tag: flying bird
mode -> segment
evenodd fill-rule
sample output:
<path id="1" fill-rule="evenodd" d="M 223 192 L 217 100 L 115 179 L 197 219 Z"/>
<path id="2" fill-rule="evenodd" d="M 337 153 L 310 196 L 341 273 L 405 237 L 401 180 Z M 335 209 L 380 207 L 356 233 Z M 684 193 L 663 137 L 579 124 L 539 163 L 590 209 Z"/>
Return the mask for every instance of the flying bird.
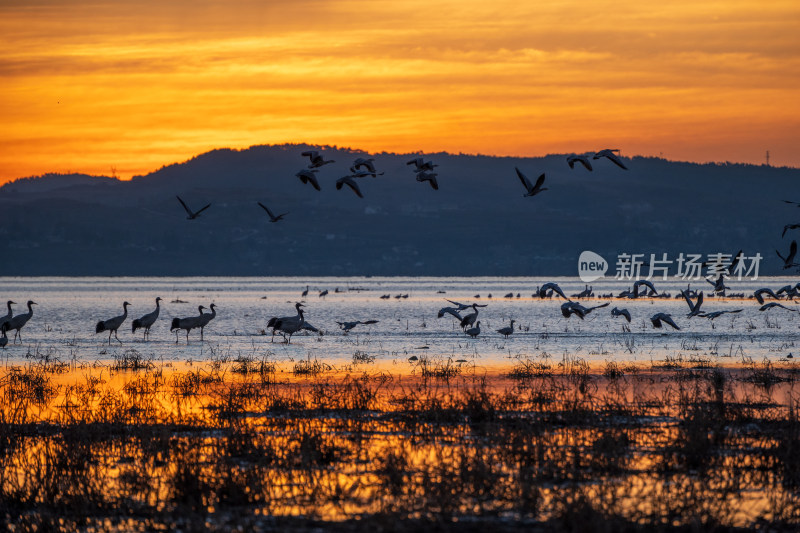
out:
<path id="1" fill-rule="evenodd" d="M 771 302 L 766 304 L 765 304 L 759 308 L 759 311 L 767 311 L 773 308 L 778 307 L 789 311 L 796 312 L 798 311 L 795 309 L 791 309 L 779 303 L 775 302 Z"/>
<path id="2" fill-rule="evenodd" d="M 374 320 L 368 320 L 366 321 L 348 321 L 342 322 L 336 321 L 342 331 L 347 333 L 358 325 L 369 325 L 378 323 L 380 321 Z"/>
<path id="3" fill-rule="evenodd" d="M 794 266 L 799 266 L 794 263 L 794 259 L 797 252 L 797 243 L 794 239 L 790 245 L 789 252 L 786 257 L 782 256 L 776 249 L 776 253 L 780 259 L 784 261 L 783 269 L 788 269 Z"/>
<path id="4" fill-rule="evenodd" d="M 574 165 L 579 162 L 589 171 L 593 171 L 592 166 L 587 155 L 574 155 L 567 156 L 567 162 L 570 168 L 574 170 Z"/>
<path id="5" fill-rule="evenodd" d="M 663 323 L 668 324 L 676 330 L 680 330 L 680 326 L 679 328 L 672 319 L 670 314 L 664 313 L 656 313 L 651 317 L 651 321 L 652 325 L 656 328 L 661 328 Z"/>
<path id="6" fill-rule="evenodd" d="M 623 316 L 630 324 L 631 321 L 631 317 L 630 313 L 627 309 L 623 308 L 624 309 L 619 309 L 615 306 L 611 311 L 611 315 L 615 317 L 619 316 Z"/>
<path id="7" fill-rule="evenodd" d="M 618 149 L 605 149 L 595 153 L 592 159 L 596 160 L 605 157 L 624 170 L 628 170 L 621 160 L 615 153 L 619 151 Z"/>
<path id="8" fill-rule="evenodd" d="M 760 305 L 764 304 L 763 294 L 766 294 L 770 296 L 774 299 L 780 299 L 771 289 L 767 288 L 761 288 L 754 291 L 754 296 Z"/>
<path id="9" fill-rule="evenodd" d="M 371 173 L 375 175 L 376 171 L 374 164 L 374 158 L 367 158 L 367 159 L 358 157 L 350 168 L 350 170 L 354 173 L 363 167 Z"/>
<path id="10" fill-rule="evenodd" d="M 301 153 L 302 156 L 306 156 L 310 158 L 310 163 L 309 168 L 311 169 L 320 167 L 326 164 L 334 163 L 334 160 L 324 160 L 323 156 L 317 151 L 313 150 L 309 151 L 305 151 Z"/>
<path id="11" fill-rule="evenodd" d="M 426 162 L 421 158 L 416 158 L 411 160 L 406 163 L 408 165 L 415 165 L 415 172 L 426 171 L 433 171 L 434 167 L 439 166 L 431 161 Z"/>
<path id="12" fill-rule="evenodd" d="M 315 173 L 319 171 L 315 169 L 313 170 L 304 169 L 296 173 L 296 177 L 298 177 L 304 185 L 305 184 L 310 183 L 315 190 L 319 191 L 321 190 Z"/>
<path id="13" fill-rule="evenodd" d="M 697 296 L 696 302 L 692 302 L 692 300 L 685 291 L 681 291 L 681 293 L 685 299 L 689 307 L 690 312 L 686 315 L 689 317 L 697 316 L 701 315 L 701 307 L 703 303 L 703 292 L 700 292 Z"/>
<path id="14" fill-rule="evenodd" d="M 274 223 L 279 221 L 283 219 L 284 216 L 288 214 L 288 212 L 275 216 L 271 210 L 260 202 L 257 202 L 259 206 L 263 208 L 266 211 L 270 218 L 270 222 Z"/>
<path id="15" fill-rule="evenodd" d="M 576 302 L 569 301 L 561 304 L 561 313 L 565 318 L 569 318 L 573 313 L 583 320 L 590 312 L 597 309 L 606 307 L 611 304 L 609 302 L 593 307 L 587 308 Z"/>
<path id="16" fill-rule="evenodd" d="M 789 224 L 785 225 L 782 233 L 782 237 L 784 237 L 787 231 L 788 230 L 792 230 L 800 228 L 800 224 Z"/>
<path id="17" fill-rule="evenodd" d="M 724 310 L 716 311 L 709 313 L 705 313 L 698 316 L 701 316 L 707 318 L 713 321 L 715 319 L 724 314 L 729 313 L 738 313 L 742 311 L 742 309 L 737 309 L 735 310 Z"/>
<path id="18" fill-rule="evenodd" d="M 430 173 L 423 171 L 416 175 L 416 181 L 420 182 L 424 182 L 426 181 L 430 182 L 431 187 L 435 190 L 439 190 L 438 182 L 436 178 L 438 174 L 436 173 Z"/>
<path id="19" fill-rule="evenodd" d="M 552 282 L 549 282 L 544 284 L 538 288 L 537 293 L 540 298 L 544 298 L 548 296 L 548 291 L 552 291 L 554 292 L 566 300 L 570 300 L 556 283 Z"/>
<path id="20" fill-rule="evenodd" d="M 352 189 L 359 198 L 364 198 L 361 192 L 357 183 L 349 176 L 346 176 L 341 178 L 336 181 L 336 189 L 341 190 L 344 184 Z"/>
<path id="21" fill-rule="evenodd" d="M 180 197 L 176 195 L 176 197 L 179 201 L 185 210 L 187 214 L 187 220 L 193 220 L 197 218 L 203 211 L 209 208 L 212 204 L 208 204 L 202 208 L 196 211 L 192 211 L 187 205 Z"/>
<path id="22" fill-rule="evenodd" d="M 543 173 L 539 176 L 534 186 L 528 179 L 519 169 L 515 167 L 518 177 L 525 187 L 527 192 L 522 196 L 527 197 L 533 196 L 549 189 L 541 187 L 545 180 L 545 174 Z"/>

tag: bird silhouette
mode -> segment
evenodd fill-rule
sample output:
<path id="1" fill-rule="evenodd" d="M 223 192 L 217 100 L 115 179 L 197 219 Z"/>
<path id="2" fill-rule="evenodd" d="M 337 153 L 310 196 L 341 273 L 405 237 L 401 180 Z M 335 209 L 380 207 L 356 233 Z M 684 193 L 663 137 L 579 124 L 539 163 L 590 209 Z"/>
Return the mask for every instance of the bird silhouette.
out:
<path id="1" fill-rule="evenodd" d="M 340 178 L 336 181 L 336 189 L 341 190 L 344 184 L 352 189 L 359 198 L 364 198 L 357 183 L 349 176 L 344 177 Z"/>
<path id="2" fill-rule="evenodd" d="M 594 154 L 593 159 L 596 160 L 604 157 L 608 159 L 615 164 L 625 170 L 629 169 L 624 165 L 620 159 L 615 153 L 619 151 L 618 149 L 605 149 L 599 151 Z"/>
<path id="3" fill-rule="evenodd" d="M 574 170 L 574 165 L 579 162 L 589 171 L 593 171 L 592 166 L 587 155 L 578 155 L 574 154 L 567 157 L 567 162 L 570 168 Z"/>
<path id="4" fill-rule="evenodd" d="M 270 222 L 274 223 L 279 221 L 283 219 L 284 216 L 288 214 L 288 212 L 276 216 L 273 213 L 270 209 L 260 202 L 257 202 L 260 207 L 265 210 L 270 218 Z"/>
<path id="5" fill-rule="evenodd" d="M 104 331 L 109 331 L 108 345 L 110 345 L 111 336 L 113 332 L 115 338 L 122 344 L 117 335 L 117 331 L 127 317 L 127 307 L 130 305 L 126 300 L 123 304 L 123 314 L 104 321 L 99 321 L 96 326 L 96 333 L 100 333 Z"/>
<path id="6" fill-rule="evenodd" d="M 797 243 L 794 239 L 790 245 L 789 252 L 786 257 L 782 256 L 776 249 L 776 253 L 780 259 L 784 261 L 783 269 L 788 269 L 795 266 L 800 266 L 794 263 L 794 259 L 797 252 Z"/>
<path id="7" fill-rule="evenodd" d="M 196 219 L 204 210 L 208 209 L 211 205 L 210 203 L 200 209 L 196 211 L 192 211 L 187 205 L 180 197 L 176 195 L 176 197 L 179 201 L 185 210 L 187 214 L 187 219 L 192 220 Z"/>
<path id="8" fill-rule="evenodd" d="M 539 176 L 534 186 L 528 179 L 516 166 L 515 169 L 520 180 L 526 189 L 527 192 L 522 196 L 526 197 L 530 197 L 549 189 L 541 187 L 545 180 L 545 174 L 543 173 Z"/>
<path id="9" fill-rule="evenodd" d="M 315 174 L 319 170 L 310 170 L 304 169 L 296 173 L 296 177 L 298 177 L 304 185 L 305 184 L 310 183 L 315 190 L 320 191 L 321 189 L 319 183 Z"/>
<path id="10" fill-rule="evenodd" d="M 143 338 L 146 340 L 149 335 L 150 327 L 154 324 L 158 317 L 160 312 L 160 304 L 161 298 L 157 297 L 155 300 L 156 306 L 155 310 L 137 319 L 133 320 L 132 325 L 132 333 L 135 333 L 136 329 L 143 328 L 144 330 L 144 334 Z"/>

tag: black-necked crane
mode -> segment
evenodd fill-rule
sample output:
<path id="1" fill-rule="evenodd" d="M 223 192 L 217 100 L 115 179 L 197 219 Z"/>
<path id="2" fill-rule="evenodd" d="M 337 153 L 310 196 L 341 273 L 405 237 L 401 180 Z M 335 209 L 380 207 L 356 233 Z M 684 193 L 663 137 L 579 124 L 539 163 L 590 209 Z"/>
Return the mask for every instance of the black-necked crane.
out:
<path id="1" fill-rule="evenodd" d="M 21 330 L 31 318 L 33 314 L 32 309 L 32 305 L 39 305 L 30 300 L 27 303 L 28 312 L 16 315 L 6 322 L 5 326 L 7 331 L 15 330 L 14 342 L 15 344 L 18 336 L 21 344 L 22 343 L 21 334 Z"/>
<path id="2" fill-rule="evenodd" d="M 9 300 L 7 303 L 7 308 L 8 310 L 6 315 L 2 317 L 0 317 L 0 327 L 1 327 L 9 321 L 13 316 L 12 305 L 16 304 L 15 303 L 14 301 Z"/>
<path id="3" fill-rule="evenodd" d="M 761 288 L 754 291 L 754 296 L 760 305 L 764 305 L 764 300 L 763 296 L 764 294 L 768 295 L 777 300 L 781 298 L 773 291 L 769 288 Z"/>
<path id="4" fill-rule="evenodd" d="M 155 300 L 156 306 L 155 310 L 137 319 L 133 320 L 132 325 L 132 334 L 138 329 L 142 327 L 144 331 L 143 340 L 146 340 L 149 336 L 151 326 L 154 324 L 158 317 L 160 312 L 160 304 L 161 298 L 157 297 Z"/>
<path id="5" fill-rule="evenodd" d="M 3 324 L 0 328 L 0 340 L 0 349 L 4 349 L 8 343 L 8 337 L 7 337 L 5 324 Z"/>
<path id="6" fill-rule="evenodd" d="M 435 190 L 439 189 L 437 178 L 437 173 L 421 171 L 416 176 L 416 181 L 421 182 L 421 183 L 427 181 L 430 183 L 431 187 Z"/>
<path id="7" fill-rule="evenodd" d="M 619 309 L 615 306 L 611 311 L 611 316 L 616 317 L 620 316 L 624 317 L 627 321 L 629 324 L 631 321 L 631 317 L 630 313 L 626 308 L 620 309 Z"/>
<path id="8" fill-rule="evenodd" d="M 302 329 L 305 324 L 304 317 L 304 313 L 302 309 L 303 304 L 298 302 L 295 306 L 298 315 L 278 318 L 273 317 L 268 323 L 267 327 L 273 327 L 273 341 L 275 331 L 281 332 L 288 344 L 290 344 L 291 336 L 298 331 Z M 288 339 L 286 336 L 288 333 Z"/>
<path id="9" fill-rule="evenodd" d="M 216 312 L 215 308 L 216 306 L 213 302 L 210 306 L 211 313 L 201 313 L 200 334 L 200 340 L 203 341 L 204 327 L 208 325 L 208 323 L 216 317 Z"/>
<path id="10" fill-rule="evenodd" d="M 127 307 L 130 305 L 126 300 L 123 304 L 123 314 L 103 321 L 104 320 L 98 321 L 96 328 L 96 333 L 100 333 L 105 331 L 109 332 L 108 344 L 110 345 L 111 336 L 113 332 L 115 339 L 122 344 L 122 342 L 117 335 L 117 331 L 126 319 L 128 314 Z"/>
<path id="11" fill-rule="evenodd" d="M 771 309 L 776 307 L 784 309 L 793 312 L 797 312 L 797 310 L 795 309 L 791 309 L 779 303 L 775 302 L 771 302 L 765 304 L 759 308 L 759 311 L 767 311 Z"/>
<path id="12" fill-rule="evenodd" d="M 537 293 L 540 298 L 544 298 L 549 296 L 548 292 L 551 291 L 557 294 L 566 300 L 570 300 L 565 294 L 561 288 L 556 283 L 552 282 L 547 282 L 537 289 Z"/>
<path id="13" fill-rule="evenodd" d="M 340 328 L 345 334 L 347 333 L 358 325 L 371 325 L 379 322 L 376 320 L 372 319 L 365 321 L 348 321 L 342 322 L 336 321 Z"/>
<path id="14" fill-rule="evenodd" d="M 702 315 L 701 307 L 703 303 L 703 292 L 701 291 L 697 296 L 696 302 L 693 302 L 689 295 L 684 291 L 680 291 L 689 307 L 689 312 L 686 317 L 691 317 L 698 316 Z"/>
<path id="15" fill-rule="evenodd" d="M 372 174 L 376 174 L 376 169 L 374 165 L 374 158 L 362 158 L 358 157 L 354 162 L 350 169 L 354 174 L 363 167 Z"/>
<path id="16" fill-rule="evenodd" d="M 186 340 L 188 345 L 189 339 L 189 332 L 193 329 L 201 327 L 203 320 L 203 312 L 204 306 L 200 305 L 198 308 L 199 315 L 185 318 L 173 318 L 169 332 L 176 331 L 176 345 L 178 342 L 178 334 L 181 329 L 186 331 Z"/>
<path id="17" fill-rule="evenodd" d="M 481 333 L 480 326 L 481 321 L 477 321 L 475 327 L 467 329 L 465 332 L 468 335 L 473 338 L 475 338 Z"/>

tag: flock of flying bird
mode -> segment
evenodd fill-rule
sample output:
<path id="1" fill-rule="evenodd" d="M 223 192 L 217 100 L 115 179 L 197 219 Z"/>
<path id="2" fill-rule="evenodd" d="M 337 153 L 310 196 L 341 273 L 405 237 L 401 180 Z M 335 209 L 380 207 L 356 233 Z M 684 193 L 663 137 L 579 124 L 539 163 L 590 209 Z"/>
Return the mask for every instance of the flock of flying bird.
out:
<path id="1" fill-rule="evenodd" d="M 336 189 L 341 190 L 345 185 L 349 188 L 360 198 L 364 198 L 358 179 L 369 177 L 375 178 L 385 173 L 376 171 L 375 158 L 364 158 L 358 157 L 350 167 L 350 173 L 336 180 L 335 185 Z M 301 152 L 302 157 L 308 157 L 310 162 L 308 166 L 298 171 L 295 175 L 302 183 L 310 185 L 319 192 L 321 188 L 317 175 L 321 167 L 336 162 L 332 159 L 327 159 L 315 149 Z M 581 164 L 589 171 L 593 171 L 593 167 L 591 161 L 605 158 L 626 171 L 628 169 L 616 153 L 619 149 L 604 149 L 592 154 L 574 154 L 567 157 L 567 163 L 572 170 L 577 162 Z M 438 175 L 433 169 L 439 165 L 429 161 L 425 161 L 421 156 L 407 161 L 407 165 L 412 165 L 416 181 L 423 183 L 428 182 L 434 190 L 439 190 Z M 533 184 L 520 169 L 515 167 L 516 172 L 526 191 L 523 196 L 528 197 L 534 196 L 548 189 L 542 186 L 545 180 L 545 173 L 541 174 Z M 194 220 L 204 211 L 210 207 L 210 203 L 197 210 L 193 210 L 180 197 L 176 196 L 186 212 L 188 220 Z M 260 207 L 268 214 L 271 223 L 277 222 L 290 213 L 284 213 L 276 215 L 264 204 L 257 202 Z"/>

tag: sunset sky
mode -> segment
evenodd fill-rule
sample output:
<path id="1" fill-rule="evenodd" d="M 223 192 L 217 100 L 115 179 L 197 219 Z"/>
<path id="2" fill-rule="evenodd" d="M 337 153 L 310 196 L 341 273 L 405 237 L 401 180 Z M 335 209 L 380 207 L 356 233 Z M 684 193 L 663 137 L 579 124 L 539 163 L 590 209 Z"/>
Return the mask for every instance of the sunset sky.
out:
<path id="1" fill-rule="evenodd" d="M 650 155 L 676 160 L 763 163 L 768 149 L 774 165 L 800 166 L 800 4 L 797 0 L 750 1 L 553 1 L 548 2 L 408 0 L 391 2 L 368 0 L 173 1 L 124 0 L 88 2 L 0 0 L 0 181 L 49 172 L 80 172 L 131 177 L 215 148 L 291 142 L 336 145 L 375 151 L 440 151 L 529 156 L 620 148 L 623 156 Z"/>

